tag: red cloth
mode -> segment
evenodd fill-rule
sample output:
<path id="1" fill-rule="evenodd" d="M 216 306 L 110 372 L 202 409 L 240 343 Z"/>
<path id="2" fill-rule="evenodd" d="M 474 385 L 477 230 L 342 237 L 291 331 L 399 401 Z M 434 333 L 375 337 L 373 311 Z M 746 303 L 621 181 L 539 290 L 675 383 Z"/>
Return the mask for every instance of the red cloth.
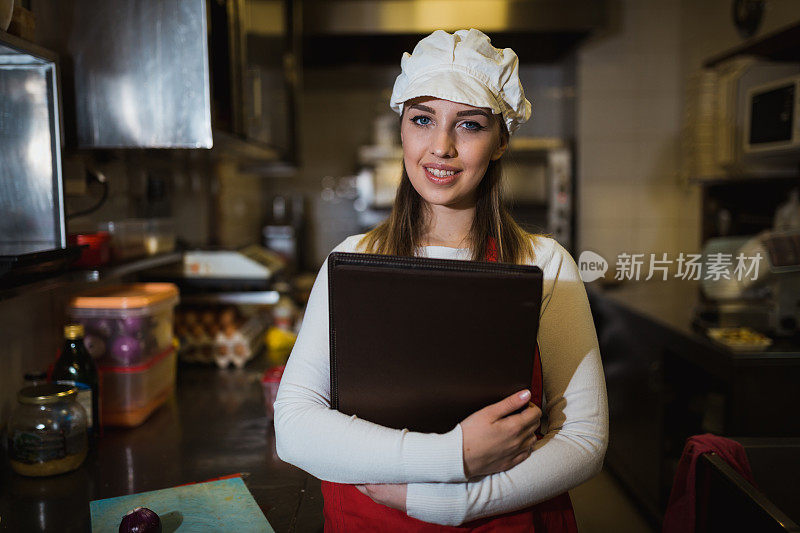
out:
<path id="1" fill-rule="evenodd" d="M 695 505 L 696 497 L 695 490 L 697 461 L 702 454 L 713 453 L 718 455 L 752 484 L 755 484 L 744 448 L 741 444 L 733 440 L 707 433 L 702 435 L 692 436 L 687 441 L 681 457 L 675 477 L 669 501 L 662 526 L 662 533 L 691 533 L 695 531 Z"/>
<path id="2" fill-rule="evenodd" d="M 433 524 L 410 517 L 405 513 L 377 503 L 350 484 L 341 484 L 322 481 L 321 485 L 324 501 L 325 533 L 345 533 L 370 531 L 420 533 L 518 533 L 525 532 L 548 533 L 577 533 L 577 526 L 570 498 L 566 492 L 539 504 L 517 511 L 472 521 L 456 527 Z M 534 364 L 531 388 L 532 396 L 531 401 L 541 408 L 542 402 L 542 373 L 538 342 L 534 351 Z M 498 256 L 495 240 L 490 238 L 486 261 L 496 262 Z"/>
<path id="3" fill-rule="evenodd" d="M 564 493 L 552 499 L 529 508 L 514 512 L 476 520 L 459 526 L 443 526 L 422 521 L 408 516 L 404 512 L 375 503 L 372 499 L 357 490 L 354 485 L 323 482 L 322 487 L 324 501 L 325 533 L 342 533 L 376 531 L 391 533 L 494 533 L 551 532 L 577 533 L 577 527 L 568 493 Z"/>

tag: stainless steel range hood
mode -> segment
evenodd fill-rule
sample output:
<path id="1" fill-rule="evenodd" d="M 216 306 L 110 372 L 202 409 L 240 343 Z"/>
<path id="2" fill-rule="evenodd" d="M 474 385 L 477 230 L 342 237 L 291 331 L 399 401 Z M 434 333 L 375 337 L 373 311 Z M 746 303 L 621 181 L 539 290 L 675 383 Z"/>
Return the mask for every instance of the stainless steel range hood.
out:
<path id="1" fill-rule="evenodd" d="M 305 0 L 303 31 L 309 35 L 356 35 L 427 34 L 437 29 L 451 31 L 464 28 L 476 27 L 487 33 L 548 33 L 569 32 L 586 33 L 604 25 L 606 18 L 606 6 L 603 0 Z"/>
<path id="2" fill-rule="evenodd" d="M 327 66 L 347 64 L 398 64 L 403 52 L 412 50 L 419 38 L 437 29 L 449 31 L 472 28 L 480 29 L 490 35 L 497 46 L 514 48 L 526 62 L 550 62 L 560 60 L 592 32 L 607 26 L 608 12 L 606 0 L 304 0 L 303 5 L 303 62 L 305 66 Z"/>

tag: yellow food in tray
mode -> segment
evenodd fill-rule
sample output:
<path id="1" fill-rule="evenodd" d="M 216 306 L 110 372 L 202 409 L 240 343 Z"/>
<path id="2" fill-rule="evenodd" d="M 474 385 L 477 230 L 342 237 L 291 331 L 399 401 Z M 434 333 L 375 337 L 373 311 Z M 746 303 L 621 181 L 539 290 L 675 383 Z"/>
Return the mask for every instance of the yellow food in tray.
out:
<path id="1" fill-rule="evenodd" d="M 758 332 L 747 327 L 724 327 L 722 328 L 709 328 L 707 331 L 708 336 L 716 341 L 721 343 L 734 350 L 741 351 L 754 351 L 763 350 L 770 346 L 773 341 L 769 338 Z"/>
<path id="2" fill-rule="evenodd" d="M 297 335 L 293 332 L 274 327 L 270 327 L 265 334 L 265 340 L 267 348 L 267 357 L 271 364 L 275 366 L 285 364 L 294 345 Z"/>

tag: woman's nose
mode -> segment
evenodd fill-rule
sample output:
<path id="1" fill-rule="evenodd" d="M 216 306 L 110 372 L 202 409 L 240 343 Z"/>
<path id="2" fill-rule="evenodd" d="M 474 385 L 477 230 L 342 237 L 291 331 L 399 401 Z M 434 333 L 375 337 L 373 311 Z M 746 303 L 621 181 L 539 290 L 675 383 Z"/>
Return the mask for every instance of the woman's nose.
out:
<path id="1" fill-rule="evenodd" d="M 447 129 L 442 129 L 434 134 L 431 147 L 431 153 L 437 157 L 446 158 L 451 158 L 457 156 L 456 152 L 455 143 L 451 131 Z"/>

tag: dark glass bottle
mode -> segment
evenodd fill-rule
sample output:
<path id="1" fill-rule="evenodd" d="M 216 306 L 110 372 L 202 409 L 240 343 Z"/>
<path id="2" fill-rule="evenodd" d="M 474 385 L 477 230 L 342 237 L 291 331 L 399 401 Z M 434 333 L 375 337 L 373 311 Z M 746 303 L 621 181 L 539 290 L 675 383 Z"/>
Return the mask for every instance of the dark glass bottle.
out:
<path id="1" fill-rule="evenodd" d="M 52 375 L 52 382 L 65 382 L 75 385 L 78 389 L 78 401 L 87 412 L 88 426 L 91 433 L 97 436 L 100 427 L 99 404 L 99 378 L 96 364 L 84 346 L 84 329 L 82 324 L 73 324 L 65 326 L 64 331 L 65 342 L 62 352 L 55 364 Z"/>

